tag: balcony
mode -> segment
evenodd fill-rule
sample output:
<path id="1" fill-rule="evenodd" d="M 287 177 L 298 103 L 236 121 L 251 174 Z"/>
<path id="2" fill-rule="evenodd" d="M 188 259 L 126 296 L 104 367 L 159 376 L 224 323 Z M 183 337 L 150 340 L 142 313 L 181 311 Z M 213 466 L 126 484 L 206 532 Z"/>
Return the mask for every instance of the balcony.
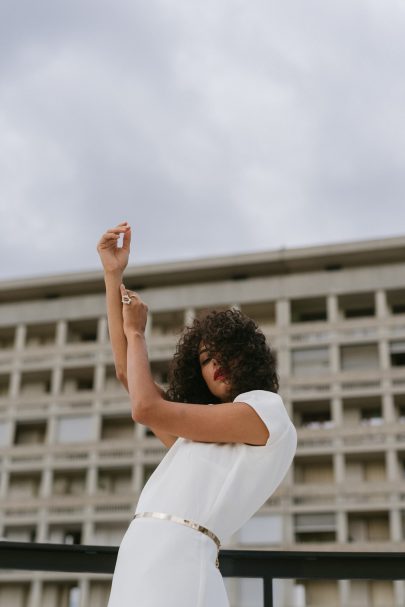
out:
<path id="1" fill-rule="evenodd" d="M 72 495 L 42 497 L 16 498 L 4 499 L 2 503 L 2 515 L 6 525 L 18 525 L 38 522 L 38 511 L 45 512 L 47 520 L 52 523 L 81 522 L 86 519 L 96 521 L 121 521 L 123 517 L 130 519 L 134 511 L 139 496 L 135 491 L 129 491 L 125 494 L 117 495 L 103 495 L 100 502 L 100 494 L 76 496 Z"/>
<path id="2" fill-rule="evenodd" d="M 339 510 L 363 510 L 387 509 L 389 504 L 394 504 L 396 498 L 398 507 L 403 507 L 405 502 L 405 482 L 392 481 L 366 482 L 346 482 L 340 483 L 318 483 L 298 484 L 288 489 L 288 493 L 294 505 L 294 512 L 314 512 L 314 508 L 321 513 L 327 507 L 332 507 L 334 511 Z"/>
<path id="3" fill-rule="evenodd" d="M 54 466 L 73 466 L 78 465 L 87 466 L 96 456 L 105 463 L 109 461 L 124 463 L 133 463 L 135 449 L 142 447 L 143 441 L 136 442 L 132 439 L 125 440 L 121 439 L 102 442 L 97 441 L 91 442 L 57 444 L 59 443 L 46 443 L 4 447 L 0 450 L 3 458 L 8 458 L 10 470 L 34 470 L 45 465 L 45 460 L 52 461 Z M 155 459 L 163 457 L 167 450 L 158 439 L 146 439 L 145 447 L 142 451 L 145 460 L 151 457 Z"/>
<path id="4" fill-rule="evenodd" d="M 385 450 L 388 442 L 392 446 L 402 447 L 405 441 L 405 423 L 383 423 L 374 426 L 370 424 L 357 422 L 355 425 L 349 423 L 329 428 L 298 428 L 298 446 L 300 454 L 310 453 L 322 448 L 322 453 L 325 453 L 325 449 L 329 452 L 333 452 L 335 449 L 343 447 L 345 452 L 360 452 L 373 446 L 377 450 Z"/>
<path id="5" fill-rule="evenodd" d="M 310 607 L 310 602 L 305 602 L 305 590 L 309 580 L 405 580 L 405 554 L 401 552 L 383 552 L 303 551 L 247 550 L 221 549 L 219 555 L 220 570 L 223 578 L 258 578 L 263 580 L 263 607 L 273 607 L 273 584 L 275 580 L 282 579 L 293 580 L 301 585 L 304 596 L 302 600 L 293 604 L 301 606 L 305 604 Z M 26 571 L 36 571 L 105 574 L 113 574 L 117 558 L 118 548 L 113 546 L 52 544 L 43 543 L 0 541 L 0 568 L 5 570 Z M 384 605 L 391 607 L 391 600 Z M 70 579 L 67 585 L 74 586 Z"/>

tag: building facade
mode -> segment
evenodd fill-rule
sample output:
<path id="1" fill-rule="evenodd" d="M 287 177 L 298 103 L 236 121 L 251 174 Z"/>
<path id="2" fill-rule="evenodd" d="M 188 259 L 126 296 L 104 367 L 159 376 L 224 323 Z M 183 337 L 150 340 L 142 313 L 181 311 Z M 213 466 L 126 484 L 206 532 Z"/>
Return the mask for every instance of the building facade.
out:
<path id="1" fill-rule="evenodd" d="M 124 278 L 127 288 L 136 290 L 148 305 L 147 344 L 154 378 L 164 387 L 169 363 L 182 328 L 203 310 L 236 307 L 258 322 L 278 356 L 281 395 L 298 432 L 298 452 L 286 477 L 273 496 L 224 548 L 295 550 L 405 550 L 405 237 L 391 238 L 141 266 L 127 267 Z M 8 540 L 118 546 L 132 517 L 142 487 L 167 451 L 149 428 L 133 422 L 127 393 L 116 377 L 108 334 L 103 274 L 97 271 L 0 282 L 0 537 Z M 0 571 L 0 604 L 9 607 L 98 607 L 107 604 L 111 583 L 111 575 L 5 571 Z M 405 589 L 403 581 L 275 580 L 275 600 L 280 607 L 340 606 L 395 607 L 405 605 Z M 225 579 L 232 607 L 263 604 L 259 580 Z"/>

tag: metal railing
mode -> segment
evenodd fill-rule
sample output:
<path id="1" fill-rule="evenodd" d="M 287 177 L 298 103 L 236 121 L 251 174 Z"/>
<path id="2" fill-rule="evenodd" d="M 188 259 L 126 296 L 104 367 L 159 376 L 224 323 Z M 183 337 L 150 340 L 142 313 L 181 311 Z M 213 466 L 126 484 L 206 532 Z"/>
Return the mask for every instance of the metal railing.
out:
<path id="1" fill-rule="evenodd" d="M 220 550 L 219 558 L 221 574 L 225 577 L 250 578 L 263 578 L 264 598 L 263 607 L 273 607 L 273 580 L 281 578 L 288 579 L 330 579 L 405 580 L 405 552 L 342 552 L 302 551 Z M 113 574 L 119 547 L 102 546 L 0 541 L 0 569 L 89 573 L 106 573 Z"/>

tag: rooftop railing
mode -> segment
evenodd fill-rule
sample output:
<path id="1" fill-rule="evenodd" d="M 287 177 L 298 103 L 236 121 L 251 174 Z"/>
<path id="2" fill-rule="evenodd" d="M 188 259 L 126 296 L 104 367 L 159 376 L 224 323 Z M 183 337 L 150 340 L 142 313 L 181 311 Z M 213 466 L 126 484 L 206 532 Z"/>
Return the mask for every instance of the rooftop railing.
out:
<path id="1" fill-rule="evenodd" d="M 225 577 L 250 578 L 258 578 L 263 580 L 263 607 L 273 607 L 273 579 L 325 579 L 405 580 L 405 552 L 342 552 L 302 551 L 228 550 L 220 550 L 219 558 L 221 574 Z M 113 574 L 119 547 L 102 546 L 0 541 L 0 569 L 89 573 L 104 573 Z"/>

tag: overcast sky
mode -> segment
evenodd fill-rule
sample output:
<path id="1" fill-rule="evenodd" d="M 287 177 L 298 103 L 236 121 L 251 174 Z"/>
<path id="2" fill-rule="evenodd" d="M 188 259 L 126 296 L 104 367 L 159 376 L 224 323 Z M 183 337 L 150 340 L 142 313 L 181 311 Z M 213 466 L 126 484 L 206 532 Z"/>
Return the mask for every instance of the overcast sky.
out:
<path id="1" fill-rule="evenodd" d="M 86 0 L 3 0 L 0 21 L 0 203 L 1 207 L 0 280 L 101 268 L 95 245 L 103 232 L 123 220 L 130 221 L 133 233 L 131 265 L 405 234 L 405 0 L 221 0 L 90 1 Z"/>

